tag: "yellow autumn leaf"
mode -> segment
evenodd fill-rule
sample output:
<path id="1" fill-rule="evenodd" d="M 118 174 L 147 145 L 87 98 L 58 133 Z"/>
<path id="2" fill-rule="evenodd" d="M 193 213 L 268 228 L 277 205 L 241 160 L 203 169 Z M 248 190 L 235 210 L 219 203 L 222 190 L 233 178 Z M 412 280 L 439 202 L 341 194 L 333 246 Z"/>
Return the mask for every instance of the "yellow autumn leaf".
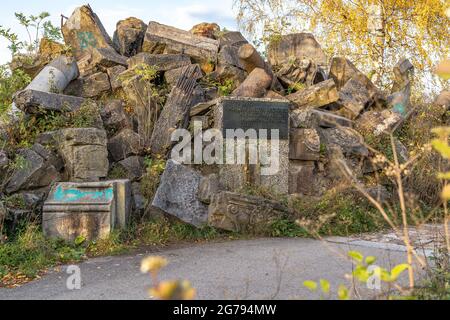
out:
<path id="1" fill-rule="evenodd" d="M 349 292 L 346 286 L 342 285 L 340 285 L 338 291 L 338 296 L 339 300 L 348 300 L 350 299 Z"/>
<path id="2" fill-rule="evenodd" d="M 445 60 L 441 62 L 440 62 L 436 68 L 436 73 L 437 75 L 445 80 L 449 80 L 450 78 L 450 60 Z"/>
<path id="3" fill-rule="evenodd" d="M 443 189 L 441 194 L 441 198 L 446 201 L 450 200 L 450 185 L 446 185 Z"/>
<path id="4" fill-rule="evenodd" d="M 168 261 L 165 258 L 157 256 L 153 256 L 147 258 L 142 261 L 141 266 L 141 272 L 143 273 L 147 273 L 149 272 L 154 273 L 160 271 L 160 270 L 168 265 Z"/>
<path id="5" fill-rule="evenodd" d="M 306 281 L 302 284 L 311 291 L 316 291 L 318 287 L 318 284 L 316 282 L 312 281 Z"/>
<path id="6" fill-rule="evenodd" d="M 439 173 L 438 175 L 438 179 L 446 180 L 450 180 L 450 172 L 446 172 L 444 173 Z"/>
<path id="7" fill-rule="evenodd" d="M 436 139 L 431 142 L 431 143 L 434 149 L 440 153 L 443 158 L 450 159 L 450 147 L 446 142 L 441 140 Z"/>

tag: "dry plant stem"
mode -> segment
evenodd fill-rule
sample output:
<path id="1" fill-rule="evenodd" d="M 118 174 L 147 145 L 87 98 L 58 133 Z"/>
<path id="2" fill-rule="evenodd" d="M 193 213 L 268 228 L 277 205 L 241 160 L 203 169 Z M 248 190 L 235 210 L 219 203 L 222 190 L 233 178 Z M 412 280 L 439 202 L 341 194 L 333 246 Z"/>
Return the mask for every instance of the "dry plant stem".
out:
<path id="1" fill-rule="evenodd" d="M 376 200 L 361 186 L 359 182 L 354 180 L 352 173 L 350 169 L 344 161 L 340 160 L 339 162 L 341 171 L 359 192 L 367 199 L 372 203 L 396 234 L 398 237 L 403 238 L 402 232 L 393 222 L 389 217 L 387 213 L 380 203 Z M 411 247 L 413 254 L 419 263 L 422 267 L 426 267 L 427 265 L 425 261 L 419 256 L 415 250 Z"/>
<path id="2" fill-rule="evenodd" d="M 444 228 L 446 245 L 447 253 L 449 253 L 450 251 L 450 237 L 449 226 L 448 228 L 449 221 L 448 206 L 447 201 L 444 201 L 443 206 L 444 204 Z M 446 184 L 447 186 L 447 183 Z"/>
<path id="3" fill-rule="evenodd" d="M 401 210 L 403 226 L 403 234 L 404 242 L 406 246 L 407 250 L 407 261 L 409 265 L 408 273 L 409 277 L 409 284 L 411 289 L 415 288 L 414 287 L 414 278 L 413 255 L 413 248 L 410 240 L 406 206 L 405 201 L 403 185 L 402 176 L 402 171 L 399 164 L 398 156 L 393 135 L 390 133 L 390 140 L 394 158 L 395 170 L 394 170 L 397 183 L 397 191 L 399 199 Z"/>

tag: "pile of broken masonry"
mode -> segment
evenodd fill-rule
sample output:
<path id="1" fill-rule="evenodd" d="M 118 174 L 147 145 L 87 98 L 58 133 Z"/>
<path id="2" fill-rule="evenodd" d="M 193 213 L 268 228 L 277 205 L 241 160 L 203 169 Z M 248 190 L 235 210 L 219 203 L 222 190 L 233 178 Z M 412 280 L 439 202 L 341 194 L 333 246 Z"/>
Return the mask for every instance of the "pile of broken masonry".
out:
<path id="1" fill-rule="evenodd" d="M 28 207 L 20 210 L 0 205 L 0 213 L 12 222 L 32 212 L 42 213 L 43 229 L 47 236 L 72 240 L 81 235 L 91 239 L 107 236 L 114 228 L 125 228 L 131 218 L 152 207 L 199 227 L 206 224 L 225 230 L 244 232 L 255 225 L 267 223 L 288 213 L 278 202 L 239 193 L 248 182 L 256 186 L 274 187 L 281 193 L 298 196 L 318 196 L 346 181 L 338 165 L 344 160 L 357 177 L 374 174 L 376 170 L 371 161 L 373 155 L 365 145 L 362 131 L 380 135 L 399 126 L 410 113 L 411 77 L 415 68 L 404 58 L 394 69 L 395 81 L 391 94 L 382 92 L 346 58 L 336 57 L 330 61 L 311 34 L 301 33 L 284 36 L 268 47 L 268 61 L 264 60 L 255 48 L 238 32 L 222 31 L 217 24 L 202 23 L 188 32 L 154 22 L 147 24 L 134 17 L 119 22 L 112 40 L 99 19 L 89 6 L 81 6 L 66 21 L 62 28 L 65 44 L 73 49 L 69 57 L 57 43 L 51 46 L 52 62 L 42 58 L 43 64 L 30 70 L 35 78 L 28 87 L 15 95 L 14 105 L 27 115 L 39 115 L 49 111 L 66 113 L 76 111 L 89 101 L 97 104 L 101 111 L 101 118 L 95 128 L 70 128 L 41 134 L 32 147 L 18 151 L 28 164 L 16 169 L 5 184 L 3 196 L 20 195 Z M 264 107 L 271 111 L 277 125 L 287 132 L 281 153 L 281 172 L 270 180 L 260 176 L 254 167 L 234 166 L 183 165 L 169 159 L 172 144 L 171 133 L 178 128 L 191 128 L 192 120 L 202 121 L 203 130 L 219 126 L 215 111 L 231 105 L 246 117 L 245 109 L 253 110 L 251 121 L 257 121 L 259 115 L 254 113 Z M 144 156 L 168 160 L 154 199 L 144 199 L 140 182 L 145 173 Z M 154 81 L 154 87 L 166 90 L 164 107 L 149 102 L 147 81 Z M 157 72 L 153 80 L 143 80 L 143 75 L 134 70 L 144 65 Z M 124 180 L 109 180 L 111 169 L 118 167 L 127 174 Z M 6 168 L 12 156 L 0 151 L 0 167 Z M 220 97 L 219 86 L 226 83 L 230 87 L 231 95 Z M 444 108 L 449 106 L 448 91 L 437 100 Z M 260 116 L 264 124 L 271 120 L 263 111 Z M 398 142 L 404 156 L 408 156 L 407 149 Z M 378 191 L 387 191 L 380 186 L 375 186 Z M 151 120 L 141 114 L 154 116 Z"/>

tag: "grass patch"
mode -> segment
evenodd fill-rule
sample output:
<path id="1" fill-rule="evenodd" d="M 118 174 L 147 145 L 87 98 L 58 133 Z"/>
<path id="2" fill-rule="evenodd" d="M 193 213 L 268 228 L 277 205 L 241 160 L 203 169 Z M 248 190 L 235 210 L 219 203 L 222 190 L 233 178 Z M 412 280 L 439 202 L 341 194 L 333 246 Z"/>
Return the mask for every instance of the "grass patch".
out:
<path id="1" fill-rule="evenodd" d="M 328 236 L 349 236 L 355 234 L 374 232 L 384 229 L 388 226 L 379 212 L 364 199 L 350 192 L 346 192 L 342 191 L 331 191 L 318 201 L 304 198 L 295 200 L 291 205 L 295 212 L 303 228 L 313 235 Z"/>
<path id="2" fill-rule="evenodd" d="M 58 264 L 79 261 L 85 256 L 85 249 L 77 246 L 68 244 L 63 241 L 46 239 L 38 226 L 34 224 L 30 224 L 13 239 L 0 246 L 0 280 L 0 284 L 9 280 L 24 278 L 32 279 L 39 275 L 43 270 Z"/>

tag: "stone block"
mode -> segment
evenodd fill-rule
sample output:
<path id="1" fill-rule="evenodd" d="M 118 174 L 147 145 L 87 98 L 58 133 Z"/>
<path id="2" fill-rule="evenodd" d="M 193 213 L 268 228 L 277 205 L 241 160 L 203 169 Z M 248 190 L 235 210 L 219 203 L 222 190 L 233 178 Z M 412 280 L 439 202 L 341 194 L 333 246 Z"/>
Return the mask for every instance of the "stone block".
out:
<path id="1" fill-rule="evenodd" d="M 215 127 L 224 134 L 224 150 L 234 151 L 236 161 L 232 164 L 228 163 L 221 171 L 220 178 L 229 190 L 234 191 L 246 183 L 250 183 L 268 188 L 272 188 L 279 193 L 288 193 L 289 139 L 289 103 L 280 100 L 262 99 L 236 98 L 230 97 L 218 100 L 217 105 L 213 107 Z M 239 129 L 244 135 L 240 137 L 227 135 L 228 130 L 237 134 Z M 244 147 L 245 156 L 250 155 L 248 160 L 238 156 L 242 151 Z M 272 136 L 272 130 L 278 134 Z M 249 151 L 256 149 L 256 153 Z"/>
<path id="2" fill-rule="evenodd" d="M 15 94 L 14 101 L 16 106 L 27 114 L 39 114 L 47 111 L 70 112 L 78 110 L 86 101 L 84 98 L 40 91 L 30 90 L 25 90 Z"/>
<path id="3" fill-rule="evenodd" d="M 210 203 L 212 198 L 215 194 L 219 192 L 220 188 L 219 176 L 216 174 L 212 174 L 202 178 L 199 186 L 198 197 L 201 202 L 208 204 Z"/>
<path id="4" fill-rule="evenodd" d="M 22 149 L 18 151 L 18 156 L 23 159 L 23 164 L 13 172 L 6 185 L 6 193 L 11 194 L 21 190 L 30 190 L 49 186 L 53 182 L 59 181 L 60 178 L 59 173 L 51 162 L 45 159 L 32 149 Z"/>
<path id="5" fill-rule="evenodd" d="M 133 124 L 131 118 L 126 112 L 124 108 L 124 104 L 122 100 L 113 100 L 106 102 L 104 106 L 101 111 L 101 115 L 105 129 L 110 133 L 116 133 L 126 128 L 132 128 Z"/>
<path id="6" fill-rule="evenodd" d="M 152 206 L 160 209 L 169 214 L 174 216 L 187 223 L 199 227 L 203 226 L 207 223 L 208 215 L 208 207 L 198 199 L 198 191 L 202 176 L 199 172 L 182 165 L 170 159 L 167 163 L 165 171 L 161 178 L 161 182 L 153 201 Z"/>
<path id="7" fill-rule="evenodd" d="M 316 177 L 315 170 L 315 162 L 311 161 L 290 161 L 289 180 L 289 193 L 293 194 L 312 195 L 310 196 L 316 195 L 315 184 Z"/>
<path id="8" fill-rule="evenodd" d="M 274 41 L 269 44 L 268 53 L 269 63 L 274 66 L 278 66 L 287 60 L 292 57 L 305 57 L 315 61 L 316 65 L 326 66 L 328 63 L 328 59 L 321 47 L 312 34 L 308 33 L 297 33 L 283 36 L 278 41 Z"/>
<path id="9" fill-rule="evenodd" d="M 102 94 L 111 90 L 111 86 L 108 75 L 102 72 L 98 72 L 83 79 L 82 97 L 87 98 L 93 98 L 98 97 Z"/>
<path id="10" fill-rule="evenodd" d="M 178 68 L 169 70 L 165 72 L 164 77 L 166 81 L 169 85 L 171 87 L 173 87 L 177 82 L 185 71 L 186 70 L 186 66 Z M 197 63 L 193 77 L 194 76 L 195 80 L 199 80 L 203 77 L 203 73 L 201 70 L 199 65 Z"/>
<path id="11" fill-rule="evenodd" d="M 116 165 L 123 169 L 126 174 L 126 178 L 132 181 L 136 181 L 141 179 L 145 173 L 146 168 L 145 170 L 144 158 L 139 156 L 131 156 L 117 163 Z"/>
<path id="12" fill-rule="evenodd" d="M 144 22 L 139 19 L 132 17 L 117 22 L 116 30 L 113 37 L 113 42 L 116 49 L 119 53 L 125 56 L 129 57 L 133 56 L 137 54 L 142 51 L 142 46 L 147 26 Z"/>
<path id="13" fill-rule="evenodd" d="M 77 7 L 71 16 L 64 24 L 61 30 L 66 44 L 72 47 L 75 58 L 78 60 L 88 53 L 91 53 L 93 49 L 112 47 L 113 44 L 111 39 L 98 17 L 87 4 L 86 6 Z"/>
<path id="14" fill-rule="evenodd" d="M 235 232 L 245 232 L 263 230 L 276 220 L 281 218 L 286 215 L 287 211 L 281 204 L 275 201 L 271 201 L 260 197 L 249 196 L 230 192 L 221 192 L 212 196 L 212 201 L 209 207 L 208 224 L 213 227 L 224 230 Z"/>
<path id="15" fill-rule="evenodd" d="M 124 129 L 121 131 L 108 142 L 108 150 L 113 160 L 117 162 L 131 156 L 138 155 L 143 151 L 143 145 L 140 137 L 137 133 L 130 129 Z"/>
<path id="16" fill-rule="evenodd" d="M 187 66 L 191 64 L 191 61 L 188 55 L 182 54 L 151 54 L 144 52 L 142 52 L 128 59 L 128 64 L 130 69 L 142 64 L 151 66 L 157 70 L 163 72 Z"/>
<path id="17" fill-rule="evenodd" d="M 53 187 L 47 200 L 44 205 L 43 214 L 43 230 L 46 237 L 62 239 L 72 242 L 79 236 L 83 236 L 89 241 L 107 238 L 115 228 L 126 228 L 131 212 L 131 186 L 129 181 L 125 180 L 88 183 L 59 183 Z"/>
<path id="18" fill-rule="evenodd" d="M 311 128 L 315 127 L 332 128 L 343 126 L 344 127 L 353 127 L 353 121 L 341 116 L 335 114 L 331 112 L 307 108 L 309 109 L 299 109 L 293 110 L 290 114 L 290 123 L 292 128 Z"/>
<path id="19" fill-rule="evenodd" d="M 111 85 L 112 90 L 114 91 L 122 87 L 122 82 L 119 77 L 121 74 L 127 70 L 124 66 L 119 65 L 107 69 L 107 73 L 109 77 Z"/>
<path id="20" fill-rule="evenodd" d="M 320 152 L 321 142 L 320 137 L 316 129 L 299 129 L 293 128 L 295 129 L 291 129 L 289 158 L 292 160 L 317 161 L 320 159 Z"/>
<path id="21" fill-rule="evenodd" d="M 189 32 L 155 22 L 151 21 L 148 26 L 143 45 L 143 51 L 145 52 L 157 54 L 168 53 L 183 53 L 193 58 L 195 62 L 207 62 L 216 60 L 219 46 L 219 41 L 200 36 L 194 35 Z"/>
<path id="22" fill-rule="evenodd" d="M 57 133 L 57 138 L 59 152 L 65 162 L 66 170 L 73 181 L 97 181 L 101 178 L 107 177 L 108 173 L 109 165 L 107 147 L 107 138 L 106 131 L 94 128 L 74 128 L 61 130 Z"/>
<path id="23" fill-rule="evenodd" d="M 371 100 L 369 92 L 364 85 L 364 84 L 355 79 L 350 79 L 341 90 L 340 93 L 339 104 L 344 108 L 340 110 L 342 115 L 350 119 L 354 119 L 358 117 L 369 104 Z"/>
<path id="24" fill-rule="evenodd" d="M 295 108 L 319 108 L 338 101 L 339 95 L 334 81 L 331 79 L 319 83 L 310 87 L 292 94 L 285 97 L 289 100 L 295 104 Z"/>

